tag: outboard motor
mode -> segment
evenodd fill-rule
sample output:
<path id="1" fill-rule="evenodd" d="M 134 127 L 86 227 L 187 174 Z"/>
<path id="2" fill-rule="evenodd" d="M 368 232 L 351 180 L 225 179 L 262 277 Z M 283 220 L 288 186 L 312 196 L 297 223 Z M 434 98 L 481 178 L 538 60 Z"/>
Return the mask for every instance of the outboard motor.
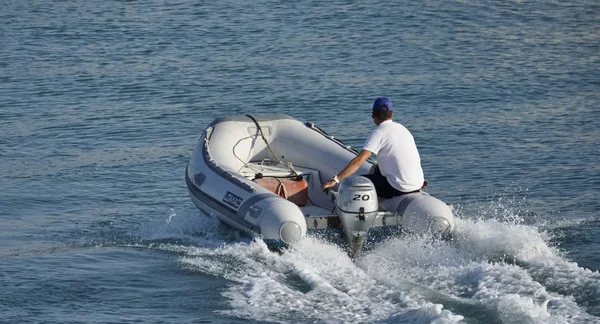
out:
<path id="1" fill-rule="evenodd" d="M 350 256 L 354 258 L 359 254 L 363 247 L 367 235 L 377 216 L 378 210 L 378 200 L 375 188 L 372 182 L 367 178 L 360 176 L 350 176 L 341 181 L 335 203 L 346 241 L 350 249 Z"/>

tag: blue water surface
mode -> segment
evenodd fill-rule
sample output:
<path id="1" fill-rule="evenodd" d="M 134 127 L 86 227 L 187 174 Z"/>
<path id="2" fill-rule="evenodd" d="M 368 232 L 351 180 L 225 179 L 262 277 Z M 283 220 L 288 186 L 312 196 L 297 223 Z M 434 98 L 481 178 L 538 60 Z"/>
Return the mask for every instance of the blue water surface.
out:
<path id="1" fill-rule="evenodd" d="M 600 163 L 600 3 L 586 0 L 552 1 L 267 1 L 20 1 L 3 1 L 0 19 L 0 322 L 91 323 L 326 322 L 430 323 L 434 319 L 470 323 L 600 323 Z M 407 126 L 416 139 L 431 194 L 454 205 L 459 216 L 459 243 L 434 247 L 416 239 L 398 238 L 380 246 L 358 264 L 350 262 L 342 249 L 313 237 L 293 251 L 280 255 L 267 251 L 260 240 L 243 237 L 196 210 L 188 196 L 183 175 L 194 144 L 210 121 L 224 115 L 282 113 L 313 123 L 358 149 L 372 128 L 370 105 L 378 95 L 393 98 L 395 120 Z"/>

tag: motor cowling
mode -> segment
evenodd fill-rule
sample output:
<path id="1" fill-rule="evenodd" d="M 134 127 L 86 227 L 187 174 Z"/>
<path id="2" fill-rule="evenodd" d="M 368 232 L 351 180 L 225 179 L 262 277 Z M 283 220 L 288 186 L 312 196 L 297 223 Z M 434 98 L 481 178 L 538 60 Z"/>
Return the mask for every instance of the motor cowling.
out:
<path id="1" fill-rule="evenodd" d="M 346 241 L 349 245 L 351 256 L 356 256 L 362 249 L 365 240 L 369 230 L 373 224 L 378 212 L 378 200 L 375 188 L 372 182 L 367 178 L 360 176 L 351 176 L 342 180 L 339 187 L 335 204 L 337 213 L 339 216 Z"/>

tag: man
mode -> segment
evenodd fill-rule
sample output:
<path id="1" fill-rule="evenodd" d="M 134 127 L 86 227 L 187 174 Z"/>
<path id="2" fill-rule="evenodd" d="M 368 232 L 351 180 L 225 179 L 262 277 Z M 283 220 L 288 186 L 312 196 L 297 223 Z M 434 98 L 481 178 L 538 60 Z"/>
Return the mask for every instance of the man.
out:
<path id="1" fill-rule="evenodd" d="M 380 97 L 375 100 L 372 111 L 372 118 L 377 127 L 368 137 L 361 152 L 349 162 L 347 166 L 339 173 L 320 187 L 324 189 L 331 188 L 344 178 L 349 176 L 356 172 L 365 161 L 373 154 L 377 154 L 377 163 L 372 170 L 371 174 L 363 175 L 371 180 L 375 186 L 379 198 L 390 198 L 404 194 L 420 191 L 424 183 L 424 177 L 420 162 L 420 157 L 413 136 L 403 125 L 392 121 L 392 103 L 390 99 L 385 97 Z"/>

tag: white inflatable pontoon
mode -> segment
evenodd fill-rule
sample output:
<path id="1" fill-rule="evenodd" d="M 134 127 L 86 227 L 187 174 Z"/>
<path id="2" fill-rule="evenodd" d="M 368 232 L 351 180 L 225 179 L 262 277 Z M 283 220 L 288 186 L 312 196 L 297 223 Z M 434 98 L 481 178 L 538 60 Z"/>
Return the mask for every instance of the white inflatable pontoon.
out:
<path id="1" fill-rule="evenodd" d="M 373 184 L 359 174 L 367 174 L 374 163 L 370 160 L 364 163 L 354 176 L 347 177 L 329 193 L 322 191 L 319 186 L 344 168 L 357 152 L 312 124 L 305 124 L 287 115 L 248 115 L 218 118 L 208 126 L 194 150 L 186 171 L 186 181 L 192 201 L 202 212 L 216 217 L 222 222 L 241 231 L 260 235 L 270 247 L 287 246 L 303 238 L 309 229 L 340 228 L 349 247 L 349 253 L 354 257 L 360 252 L 371 228 L 383 226 L 399 227 L 404 231 L 420 234 L 431 234 L 437 237 L 447 237 L 454 231 L 455 223 L 451 207 L 423 191 L 404 195 L 390 199 L 378 200 Z M 299 181 L 301 190 L 298 195 L 305 195 L 303 203 L 288 199 L 284 182 Z M 281 184 L 276 190 L 264 185 L 268 179 Z"/>

